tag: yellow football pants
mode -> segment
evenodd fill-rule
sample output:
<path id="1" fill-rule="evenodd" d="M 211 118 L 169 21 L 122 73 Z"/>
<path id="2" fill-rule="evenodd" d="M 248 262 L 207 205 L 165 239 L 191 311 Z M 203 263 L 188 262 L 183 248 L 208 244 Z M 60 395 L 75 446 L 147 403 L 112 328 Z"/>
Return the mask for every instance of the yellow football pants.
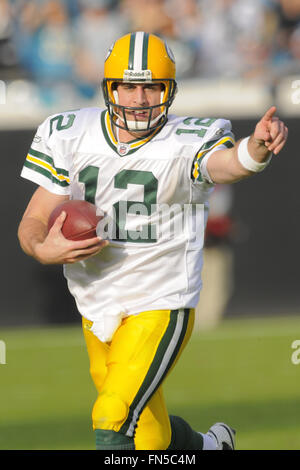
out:
<path id="1" fill-rule="evenodd" d="M 83 318 L 83 329 L 90 361 L 90 372 L 98 392 L 98 397 L 94 405 L 92 413 L 93 428 L 111 430 L 122 433 L 129 437 L 134 437 L 135 446 L 136 450 L 160 450 L 167 449 L 171 440 L 171 431 L 169 418 L 162 390 L 162 382 L 175 364 L 180 356 L 192 332 L 194 321 L 194 309 L 182 309 L 178 310 L 167 310 L 147 311 L 124 319 L 114 335 L 110 343 L 102 343 L 89 329 L 93 323 Z"/>

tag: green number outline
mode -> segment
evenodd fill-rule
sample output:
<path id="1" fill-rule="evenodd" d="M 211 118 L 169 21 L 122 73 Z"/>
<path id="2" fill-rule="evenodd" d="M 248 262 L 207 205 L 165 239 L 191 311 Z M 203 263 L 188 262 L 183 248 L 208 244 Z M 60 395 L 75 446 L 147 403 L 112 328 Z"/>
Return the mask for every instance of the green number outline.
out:
<path id="1" fill-rule="evenodd" d="M 216 120 L 216 118 L 208 119 L 210 118 L 201 118 L 187 117 L 183 122 L 183 124 L 188 126 L 192 124 L 192 120 L 193 122 L 194 120 L 193 125 L 202 127 L 202 129 L 191 129 L 179 128 L 175 131 L 177 135 L 186 134 L 197 134 L 200 138 L 204 137 L 207 131 L 207 128 L 211 126 Z"/>
<path id="2" fill-rule="evenodd" d="M 115 219 L 116 237 L 112 240 L 135 243 L 153 243 L 157 241 L 156 234 L 156 226 L 149 224 L 143 225 L 139 231 L 135 231 L 125 230 L 126 216 L 134 205 L 141 204 L 146 211 L 147 215 L 150 216 L 157 202 L 158 181 L 151 171 L 133 170 L 124 169 L 115 175 L 114 180 L 114 187 L 117 189 L 127 189 L 129 184 L 135 184 L 144 186 L 144 199 L 142 202 L 138 201 L 127 201 L 121 200 L 114 204 L 116 220 Z M 93 166 L 88 166 L 79 172 L 79 182 L 85 183 L 85 191 L 84 196 L 87 201 L 95 204 L 95 200 L 97 188 L 98 178 L 100 168 Z M 125 218 L 121 216 L 125 214 Z"/>
<path id="3" fill-rule="evenodd" d="M 95 200 L 97 188 L 98 176 L 99 172 L 99 168 L 95 166 L 89 166 L 85 168 L 79 173 L 79 182 L 80 182 L 84 183 L 85 187 L 85 195 L 84 193 L 85 200 L 93 204 L 95 204 Z"/>
<path id="4" fill-rule="evenodd" d="M 73 124 L 76 116 L 75 114 L 68 114 L 67 117 L 68 120 L 67 120 L 66 124 L 63 125 L 64 115 L 60 115 L 56 116 L 50 120 L 50 129 L 49 138 L 53 132 L 53 126 L 55 122 L 56 121 L 57 121 L 56 125 L 56 129 L 59 131 L 70 128 Z"/>

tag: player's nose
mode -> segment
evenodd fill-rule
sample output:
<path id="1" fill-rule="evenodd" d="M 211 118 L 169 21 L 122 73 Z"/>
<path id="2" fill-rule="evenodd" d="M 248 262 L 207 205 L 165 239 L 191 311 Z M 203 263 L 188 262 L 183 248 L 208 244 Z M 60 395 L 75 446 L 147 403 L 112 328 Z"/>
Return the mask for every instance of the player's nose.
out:
<path id="1" fill-rule="evenodd" d="M 141 85 L 139 86 L 137 86 L 135 90 L 134 100 L 136 105 L 139 106 L 143 106 L 147 105 L 147 97 L 143 86 Z"/>

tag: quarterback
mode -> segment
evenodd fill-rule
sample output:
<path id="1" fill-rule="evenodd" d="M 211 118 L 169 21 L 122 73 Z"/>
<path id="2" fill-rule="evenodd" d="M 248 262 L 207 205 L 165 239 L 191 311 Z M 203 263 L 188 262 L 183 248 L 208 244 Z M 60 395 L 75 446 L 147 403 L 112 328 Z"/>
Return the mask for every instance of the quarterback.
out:
<path id="1" fill-rule="evenodd" d="M 217 183 L 233 183 L 262 171 L 281 150 L 287 139 L 287 127 L 275 116 L 276 108 L 271 106 L 259 121 L 250 136 L 235 142 L 229 121 L 221 118 L 179 117 L 168 113 L 177 91 L 174 57 L 167 44 L 160 38 L 152 34 L 137 32 L 126 35 L 115 41 L 108 52 L 104 67 L 103 91 L 106 109 L 90 108 L 69 111 L 48 117 L 38 129 L 22 170 L 22 176 L 36 183 L 38 187 L 29 202 L 19 227 L 18 235 L 23 250 L 42 264 L 62 264 L 69 289 L 75 300 L 82 319 L 83 330 L 90 361 L 90 372 L 99 394 L 91 412 L 97 449 L 176 450 L 230 450 L 235 448 L 235 432 L 225 423 L 216 423 L 205 433 L 195 431 L 181 417 L 168 415 L 162 388 L 163 382 L 178 360 L 192 332 L 195 308 L 200 297 L 203 237 L 207 216 L 209 196 Z M 97 237 L 82 241 L 71 241 L 64 238 L 61 231 L 66 215 L 62 212 L 48 233 L 47 226 L 49 215 L 55 207 L 70 198 L 91 201 L 106 217 L 102 220 L 113 221 L 114 229 L 107 238 L 104 224 L 97 232 Z M 163 207 L 170 207 L 169 217 L 161 217 Z M 170 223 L 177 229 L 170 232 Z"/>

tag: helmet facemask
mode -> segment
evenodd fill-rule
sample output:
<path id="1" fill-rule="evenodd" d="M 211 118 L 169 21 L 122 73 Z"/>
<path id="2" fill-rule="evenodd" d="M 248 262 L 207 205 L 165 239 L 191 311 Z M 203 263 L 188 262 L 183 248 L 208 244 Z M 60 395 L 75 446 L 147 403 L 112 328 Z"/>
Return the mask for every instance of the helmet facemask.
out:
<path id="1" fill-rule="evenodd" d="M 103 92 L 106 106 L 108 107 L 108 111 L 113 122 L 119 128 L 129 131 L 151 131 L 163 126 L 167 120 L 167 116 L 169 108 L 174 100 L 177 89 L 177 85 L 174 79 L 153 80 L 140 82 L 131 80 L 129 81 L 114 79 L 104 79 L 102 83 Z M 119 100 L 117 86 L 121 83 L 133 83 L 137 84 L 152 83 L 161 83 L 162 87 L 160 103 L 152 106 L 130 107 L 119 104 Z M 148 119 L 144 121 L 140 120 L 128 120 L 126 113 L 132 111 L 144 111 L 148 112 Z M 152 118 L 154 111 L 158 108 L 160 108 L 160 112 L 157 117 Z"/>

